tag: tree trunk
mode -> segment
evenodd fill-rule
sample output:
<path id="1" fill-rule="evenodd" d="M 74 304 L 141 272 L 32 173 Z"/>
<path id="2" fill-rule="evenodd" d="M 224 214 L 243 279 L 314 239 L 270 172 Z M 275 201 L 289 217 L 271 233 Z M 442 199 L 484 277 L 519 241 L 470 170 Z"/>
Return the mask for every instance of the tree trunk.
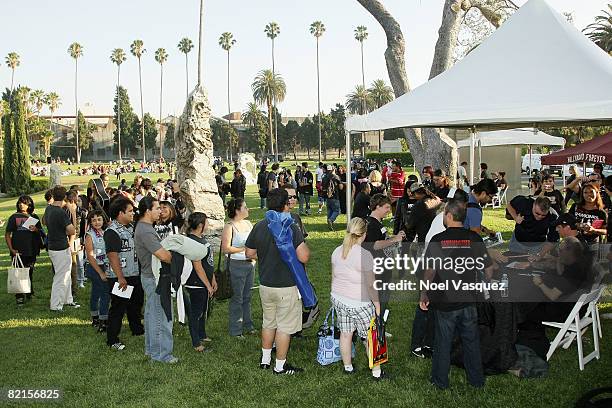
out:
<path id="1" fill-rule="evenodd" d="M 119 90 L 120 86 L 120 64 L 118 64 L 117 88 L 117 119 L 118 141 L 118 149 L 119 163 L 121 166 L 122 162 L 121 139 L 121 109 L 120 94 Z"/>
<path id="2" fill-rule="evenodd" d="M 162 129 L 162 116 L 163 88 L 163 64 L 160 63 L 160 100 L 159 133 L 159 141 L 160 155 L 160 159 L 164 158 L 163 157 L 163 150 Z"/>
<path id="3" fill-rule="evenodd" d="M 268 115 L 269 129 L 271 148 L 271 153 L 274 157 L 274 138 L 272 124 L 272 104 L 271 99 L 272 98 L 268 97 L 267 106 L 268 104 Z"/>
<path id="4" fill-rule="evenodd" d="M 143 96 L 142 90 L 142 86 L 141 63 L 141 59 L 139 56 L 138 60 L 139 70 L 140 97 L 141 113 L 141 131 L 142 139 L 143 159 L 143 163 L 146 163 L 146 144 L 145 140 L 144 119 Z"/>
<path id="5" fill-rule="evenodd" d="M 76 143 L 76 160 L 78 165 L 80 162 L 80 155 L 79 134 L 78 111 L 78 90 L 77 86 L 78 76 L 78 60 L 79 59 L 75 58 L 75 111 L 76 109 L 75 116 L 75 121 Z"/>

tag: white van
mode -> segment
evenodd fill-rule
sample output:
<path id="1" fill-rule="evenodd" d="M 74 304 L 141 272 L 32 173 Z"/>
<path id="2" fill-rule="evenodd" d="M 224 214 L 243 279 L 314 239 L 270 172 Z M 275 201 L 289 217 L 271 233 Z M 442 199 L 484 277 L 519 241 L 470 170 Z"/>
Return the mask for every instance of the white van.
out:
<path id="1" fill-rule="evenodd" d="M 541 160 L 542 154 L 526 154 L 522 159 L 521 171 L 530 174 L 534 170 L 541 171 L 542 167 Z M 529 165 L 531 161 L 531 166 Z M 531 155 L 531 160 L 530 158 Z"/>

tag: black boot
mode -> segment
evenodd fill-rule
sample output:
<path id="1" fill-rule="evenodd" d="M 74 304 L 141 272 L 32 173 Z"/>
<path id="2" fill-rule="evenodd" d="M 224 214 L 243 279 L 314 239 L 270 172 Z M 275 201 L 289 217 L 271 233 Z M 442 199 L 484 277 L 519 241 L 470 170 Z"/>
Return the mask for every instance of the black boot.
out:
<path id="1" fill-rule="evenodd" d="M 92 324 L 91 322 L 92 327 L 98 327 L 100 322 L 100 321 L 98 317 L 99 316 L 92 316 Z"/>

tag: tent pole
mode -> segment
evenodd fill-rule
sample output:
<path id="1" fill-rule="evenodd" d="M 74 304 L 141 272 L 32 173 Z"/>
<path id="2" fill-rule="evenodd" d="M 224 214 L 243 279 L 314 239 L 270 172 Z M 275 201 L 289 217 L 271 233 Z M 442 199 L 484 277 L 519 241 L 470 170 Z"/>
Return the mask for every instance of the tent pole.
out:
<path id="1" fill-rule="evenodd" d="M 479 137 L 478 140 L 478 149 L 479 159 L 479 163 L 483 163 L 484 161 L 482 157 L 482 144 L 481 137 Z"/>
<path id="2" fill-rule="evenodd" d="M 346 206 L 347 226 L 351 219 L 352 199 L 352 193 L 351 162 L 351 156 L 350 152 L 351 142 L 351 134 L 349 130 L 345 130 L 345 137 L 346 147 L 345 145 L 346 153 L 345 155 L 346 159 Z"/>
<path id="3" fill-rule="evenodd" d="M 469 185 L 471 186 L 474 182 L 474 169 L 475 151 L 474 153 L 475 145 L 475 136 L 476 128 L 474 125 L 470 130 L 470 150 L 469 157 L 470 161 L 469 168 Z"/>

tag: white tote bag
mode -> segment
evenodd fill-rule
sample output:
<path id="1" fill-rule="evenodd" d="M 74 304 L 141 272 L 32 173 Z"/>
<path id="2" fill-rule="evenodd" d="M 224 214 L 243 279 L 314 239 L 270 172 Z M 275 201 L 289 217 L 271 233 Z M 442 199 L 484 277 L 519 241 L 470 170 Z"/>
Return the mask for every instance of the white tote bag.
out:
<path id="1" fill-rule="evenodd" d="M 29 269 L 31 268 L 24 267 L 23 263 L 19 255 L 16 255 L 12 262 L 12 266 L 8 269 L 7 284 L 7 289 L 8 293 L 20 294 L 31 293 L 31 284 L 29 276 Z"/>

